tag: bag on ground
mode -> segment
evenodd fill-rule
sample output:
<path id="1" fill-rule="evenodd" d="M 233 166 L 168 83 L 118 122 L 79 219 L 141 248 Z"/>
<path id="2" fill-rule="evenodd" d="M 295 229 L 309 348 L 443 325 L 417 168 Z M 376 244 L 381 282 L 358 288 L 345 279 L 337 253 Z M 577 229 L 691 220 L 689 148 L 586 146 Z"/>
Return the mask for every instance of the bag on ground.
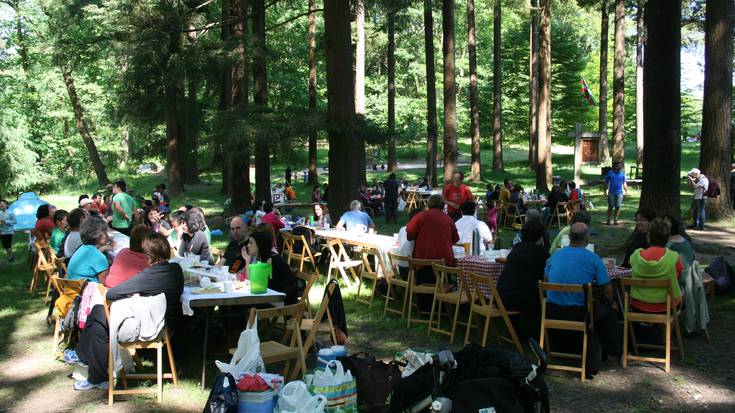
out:
<path id="1" fill-rule="evenodd" d="M 264 363 L 260 351 L 260 342 L 257 329 L 257 317 L 254 324 L 243 330 L 239 338 L 237 348 L 230 362 L 226 363 L 219 361 L 214 361 L 218 368 L 223 373 L 228 373 L 239 379 L 245 373 L 251 374 L 263 372 L 265 371 Z"/>
<path id="2" fill-rule="evenodd" d="M 282 387 L 278 399 L 275 411 L 277 413 L 324 413 L 327 404 L 327 400 L 325 396 L 318 394 L 313 396 L 308 390 L 306 384 L 302 381 L 292 381 Z"/>
<path id="3" fill-rule="evenodd" d="M 713 278 L 715 282 L 715 291 L 717 295 L 723 294 L 730 290 L 732 286 L 734 276 L 732 269 L 723 256 L 717 256 L 705 270 L 705 272 Z"/>
<path id="4" fill-rule="evenodd" d="M 219 373 L 213 383 L 212 388 L 204 409 L 202 413 L 238 413 L 239 396 L 235 378 L 229 373 Z"/>
<path id="5" fill-rule="evenodd" d="M 327 400 L 325 411 L 332 413 L 357 413 L 357 384 L 350 371 L 345 371 L 342 363 L 336 360 L 328 361 L 325 370 L 316 370 L 311 377 L 307 376 L 307 381 L 311 393 L 324 395 Z"/>
<path id="6" fill-rule="evenodd" d="M 359 353 L 346 357 L 339 358 L 345 368 L 351 372 L 357 383 L 357 402 L 361 410 L 372 412 L 383 412 L 388 406 L 392 390 L 394 386 L 401 378 L 401 371 L 398 363 L 394 361 L 388 363 L 378 360 L 366 353 Z"/>

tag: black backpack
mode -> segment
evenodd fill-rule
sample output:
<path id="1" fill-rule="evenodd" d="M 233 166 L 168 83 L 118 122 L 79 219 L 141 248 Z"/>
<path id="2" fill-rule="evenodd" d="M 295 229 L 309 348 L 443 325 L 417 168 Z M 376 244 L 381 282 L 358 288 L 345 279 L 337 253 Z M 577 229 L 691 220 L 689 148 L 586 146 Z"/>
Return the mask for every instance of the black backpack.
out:
<path id="1" fill-rule="evenodd" d="M 212 385 L 212 389 L 205 406 L 203 413 L 238 413 L 239 395 L 235 378 L 229 373 L 219 373 L 216 377 Z"/>
<path id="2" fill-rule="evenodd" d="M 708 186 L 708 188 L 705 194 L 706 198 L 716 198 L 721 194 L 721 190 L 718 184 L 714 181 L 710 180 Z"/>
<path id="3" fill-rule="evenodd" d="M 713 278 L 715 282 L 715 291 L 717 295 L 723 294 L 731 289 L 734 276 L 732 269 L 723 256 L 717 256 L 705 270 L 705 272 Z"/>

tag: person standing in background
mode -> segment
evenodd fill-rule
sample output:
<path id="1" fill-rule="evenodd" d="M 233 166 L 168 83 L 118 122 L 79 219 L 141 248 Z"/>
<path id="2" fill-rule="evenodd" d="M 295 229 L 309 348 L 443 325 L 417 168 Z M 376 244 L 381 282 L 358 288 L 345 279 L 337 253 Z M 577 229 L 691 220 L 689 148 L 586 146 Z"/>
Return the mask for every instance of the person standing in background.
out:
<path id="1" fill-rule="evenodd" d="M 705 211 L 707 198 L 706 193 L 709 188 L 709 180 L 699 169 L 694 168 L 687 174 L 688 185 L 694 189 L 693 224 L 688 228 L 699 230 L 704 230 L 704 227 L 706 215 Z"/>
<path id="2" fill-rule="evenodd" d="M 12 250 L 12 241 L 14 233 L 14 226 L 16 222 L 15 214 L 7 209 L 9 205 L 8 201 L 3 199 L 4 200 L 0 200 L 0 238 L 2 242 L 3 249 L 6 251 L 8 262 L 13 262 L 14 258 Z"/>
<path id="3" fill-rule="evenodd" d="M 474 201 L 473 196 L 471 191 L 467 185 L 463 184 L 464 175 L 460 172 L 455 172 L 452 176 L 451 182 L 446 185 L 443 191 L 443 195 L 447 208 L 447 214 L 455 221 L 461 218 L 460 205 L 467 201 Z"/>
<path id="4" fill-rule="evenodd" d="M 385 194 L 383 199 L 384 203 L 386 223 L 397 223 L 397 213 L 399 185 L 395 173 L 391 173 L 383 184 Z"/>
<path id="5" fill-rule="evenodd" d="M 627 195 L 628 190 L 626 178 L 622 162 L 615 162 L 613 168 L 606 173 L 605 180 L 607 184 L 607 188 L 606 190 L 608 198 L 607 223 L 605 224 L 610 225 L 611 217 L 613 217 L 613 224 L 617 226 L 623 199 L 623 194 Z"/>
<path id="6" fill-rule="evenodd" d="M 292 170 L 289 165 L 286 169 L 285 172 L 285 183 L 290 185 L 291 184 L 292 174 Z"/>
<path id="7" fill-rule="evenodd" d="M 114 183 L 112 188 L 113 194 L 112 201 L 111 199 L 113 213 L 110 222 L 110 226 L 121 233 L 129 236 L 134 217 L 134 201 L 132 197 L 126 193 L 126 183 L 121 180 Z"/>

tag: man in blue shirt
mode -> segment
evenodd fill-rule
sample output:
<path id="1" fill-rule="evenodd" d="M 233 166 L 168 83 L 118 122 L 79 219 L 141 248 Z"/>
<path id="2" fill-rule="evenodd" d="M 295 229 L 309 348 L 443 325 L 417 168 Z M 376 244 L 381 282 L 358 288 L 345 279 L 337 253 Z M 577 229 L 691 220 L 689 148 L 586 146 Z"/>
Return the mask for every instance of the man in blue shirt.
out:
<path id="1" fill-rule="evenodd" d="M 607 270 L 602 261 L 596 254 L 586 249 L 589 237 L 589 228 L 583 221 L 572 224 L 569 232 L 570 246 L 559 250 L 549 258 L 546 265 L 545 274 L 548 282 L 559 284 L 584 284 L 591 283 L 597 286 L 603 286 L 607 303 L 595 301 L 593 308 L 594 316 L 594 329 L 600 340 L 604 356 L 615 358 L 620 357 L 622 350 L 622 344 L 620 331 L 615 310 L 609 303 L 613 303 L 613 289 L 611 285 Z M 550 318 L 573 320 L 584 320 L 587 311 L 583 293 L 565 293 L 549 291 L 547 298 L 547 313 Z"/>
<path id="2" fill-rule="evenodd" d="M 344 213 L 337 224 L 336 229 L 340 230 L 345 229 L 348 231 L 359 232 L 363 233 L 368 232 L 368 229 L 374 229 L 374 225 L 372 220 L 369 215 L 361 210 L 362 205 L 360 201 L 356 200 L 353 200 L 350 205 L 350 211 Z"/>
<path id="3" fill-rule="evenodd" d="M 618 221 L 623 198 L 623 193 L 627 194 L 627 184 L 622 162 L 617 162 L 613 164 L 613 169 L 609 170 L 605 176 L 605 180 L 607 184 L 608 203 L 607 218 L 607 225 L 610 225 L 610 221 L 614 210 L 614 225 L 618 225 Z"/>

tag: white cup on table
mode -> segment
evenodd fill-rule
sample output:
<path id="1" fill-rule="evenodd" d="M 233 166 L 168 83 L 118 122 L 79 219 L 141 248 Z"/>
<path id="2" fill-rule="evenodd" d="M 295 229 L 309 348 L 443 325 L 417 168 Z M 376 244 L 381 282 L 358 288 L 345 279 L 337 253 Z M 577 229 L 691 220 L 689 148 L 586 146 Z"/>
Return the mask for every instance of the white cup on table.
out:
<path id="1" fill-rule="evenodd" d="M 224 291 L 227 293 L 229 293 L 233 291 L 234 287 L 234 282 L 230 280 L 225 280 L 227 281 L 223 281 Z"/>

